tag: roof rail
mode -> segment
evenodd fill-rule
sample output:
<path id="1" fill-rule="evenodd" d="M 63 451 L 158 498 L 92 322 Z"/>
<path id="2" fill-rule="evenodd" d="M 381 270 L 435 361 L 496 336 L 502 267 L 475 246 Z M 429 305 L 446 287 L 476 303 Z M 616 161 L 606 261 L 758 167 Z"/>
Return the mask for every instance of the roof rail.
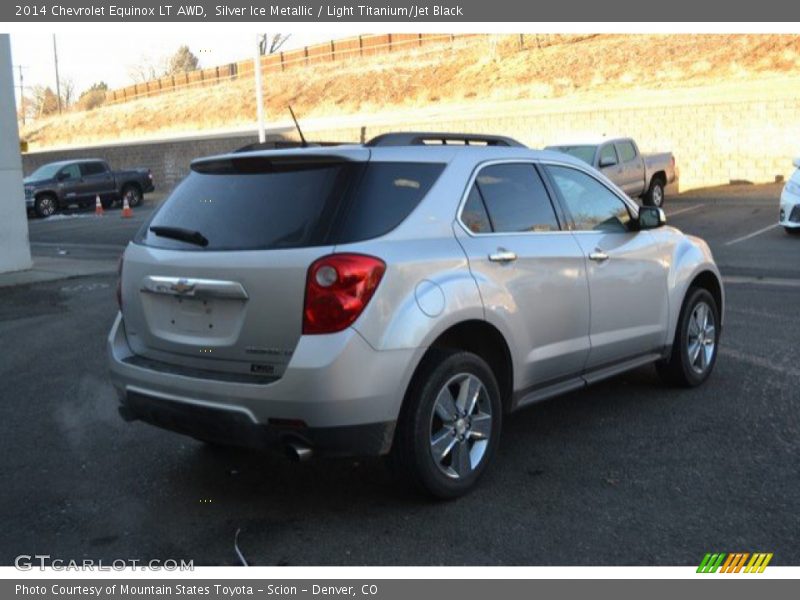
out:
<path id="1" fill-rule="evenodd" d="M 526 147 L 521 143 L 509 137 L 492 135 L 455 133 L 419 132 L 393 132 L 377 136 L 366 143 L 367 147 L 392 146 L 437 145 L 447 145 L 451 141 L 455 145 L 476 145 L 518 147 Z"/>

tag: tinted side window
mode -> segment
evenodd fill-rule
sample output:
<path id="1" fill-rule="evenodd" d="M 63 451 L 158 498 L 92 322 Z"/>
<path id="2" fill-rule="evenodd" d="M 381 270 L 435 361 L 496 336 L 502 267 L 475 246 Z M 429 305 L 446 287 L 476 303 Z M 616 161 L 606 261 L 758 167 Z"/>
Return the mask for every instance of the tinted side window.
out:
<path id="1" fill-rule="evenodd" d="M 598 181 L 592 177 L 576 169 L 556 166 L 546 166 L 549 172 L 575 222 L 575 230 L 593 230 L 613 232 L 626 232 L 631 218 L 630 214 L 624 202 Z"/>
<path id="2" fill-rule="evenodd" d="M 620 156 L 621 162 L 627 162 L 632 160 L 636 157 L 636 152 L 632 143 L 630 142 L 622 142 L 617 145 Z"/>
<path id="3" fill-rule="evenodd" d="M 473 185 L 461 214 L 461 221 L 472 233 L 491 233 L 492 227 L 481 195 L 478 190 L 477 185 Z"/>
<path id="4" fill-rule="evenodd" d="M 68 165 L 61 169 L 60 173 L 60 177 L 64 177 L 65 174 L 67 179 L 80 179 L 81 175 L 79 168 L 77 164 Z"/>
<path id="5" fill-rule="evenodd" d="M 443 171 L 443 164 L 434 163 L 369 162 L 352 198 L 339 232 L 334 241 L 341 243 L 370 239 L 386 234 L 400 224 L 413 210 L 427 193 Z"/>
<path id="6" fill-rule="evenodd" d="M 545 187 L 533 164 L 503 164 L 490 166 L 481 170 L 476 180 L 477 187 L 485 203 L 494 232 L 535 232 L 559 230 L 559 225 Z"/>
<path id="7" fill-rule="evenodd" d="M 107 172 L 103 164 L 98 162 L 89 162 L 87 163 L 81 163 L 80 168 L 83 176 L 88 176 L 100 174 Z"/>
<path id="8" fill-rule="evenodd" d="M 599 165 L 607 164 L 608 166 L 612 165 L 617 164 L 617 154 L 613 144 L 605 144 L 601 149 L 599 160 Z"/>

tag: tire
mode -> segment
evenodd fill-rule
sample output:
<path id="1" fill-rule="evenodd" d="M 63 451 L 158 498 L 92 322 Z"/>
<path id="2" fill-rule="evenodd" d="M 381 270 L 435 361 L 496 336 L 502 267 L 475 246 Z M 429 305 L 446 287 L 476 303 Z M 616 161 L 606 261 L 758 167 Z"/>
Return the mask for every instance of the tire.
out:
<path id="1" fill-rule="evenodd" d="M 440 499 L 452 499 L 464 494 L 474 487 L 491 462 L 499 442 L 502 420 L 502 403 L 496 378 L 487 363 L 477 355 L 461 351 L 433 351 L 420 366 L 411 383 L 405 397 L 390 457 L 391 464 L 398 475 L 420 491 Z M 434 458 L 434 450 L 441 453 L 442 459 Z"/>
<path id="2" fill-rule="evenodd" d="M 718 353 L 720 328 L 719 327 L 719 309 L 715 300 L 709 291 L 703 288 L 691 287 L 688 292 L 680 313 L 670 358 L 656 363 L 658 373 L 666 383 L 682 387 L 696 387 L 703 383 L 710 375 L 714 368 Z M 707 310 L 708 318 L 707 327 L 701 327 L 703 320 L 703 306 Z"/>
<path id="3" fill-rule="evenodd" d="M 142 201 L 143 197 L 141 190 L 138 186 L 134 185 L 126 185 L 122 190 L 121 194 L 121 198 L 124 204 L 124 200 L 127 196 L 130 208 L 134 208 L 140 205 Z"/>
<path id="4" fill-rule="evenodd" d="M 56 197 L 50 194 L 42 194 L 36 198 L 34 205 L 34 211 L 39 218 L 46 218 L 54 214 L 57 212 L 58 206 Z"/>
<path id="5" fill-rule="evenodd" d="M 800 227 L 784 227 L 785 230 L 787 234 L 795 236 L 800 236 Z"/>
<path id="6" fill-rule="evenodd" d="M 102 198 L 101 196 L 101 206 L 102 206 L 104 210 L 110 209 L 113 205 L 114 204 L 114 200 L 110 198 Z"/>
<path id="7" fill-rule="evenodd" d="M 651 180 L 650 187 L 643 197 L 643 201 L 644 205 L 657 207 L 658 208 L 662 208 L 664 204 L 664 183 L 660 177 L 655 177 Z"/>

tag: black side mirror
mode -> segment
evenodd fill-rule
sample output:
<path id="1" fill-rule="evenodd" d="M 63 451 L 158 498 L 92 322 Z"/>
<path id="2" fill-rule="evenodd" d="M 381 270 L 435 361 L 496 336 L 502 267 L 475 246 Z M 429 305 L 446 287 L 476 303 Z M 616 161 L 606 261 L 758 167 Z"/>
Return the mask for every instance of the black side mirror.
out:
<path id="1" fill-rule="evenodd" d="M 639 210 L 638 221 L 639 229 L 641 230 L 654 229 L 666 225 L 666 216 L 663 210 L 660 208 L 649 206 L 642 206 Z"/>

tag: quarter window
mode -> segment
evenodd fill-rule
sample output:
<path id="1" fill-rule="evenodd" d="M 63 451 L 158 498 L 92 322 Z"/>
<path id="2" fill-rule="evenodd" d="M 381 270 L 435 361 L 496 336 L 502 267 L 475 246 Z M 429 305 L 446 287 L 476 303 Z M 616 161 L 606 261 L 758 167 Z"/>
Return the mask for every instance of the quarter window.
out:
<path id="1" fill-rule="evenodd" d="M 492 228 L 485 205 L 476 185 L 473 185 L 462 212 L 461 219 L 464 225 L 473 233 L 492 233 Z"/>
<path id="2" fill-rule="evenodd" d="M 482 232 L 488 224 L 492 231 L 499 233 L 518 232 L 542 232 L 559 230 L 559 225 L 547 192 L 539 175 L 532 164 L 515 163 L 494 165 L 485 168 L 480 171 L 466 203 L 462 218 L 466 226 L 474 231 L 477 226 Z M 486 220 L 481 213 L 481 204 L 477 200 L 482 200 L 483 208 L 486 214 Z"/>
<path id="3" fill-rule="evenodd" d="M 548 166 L 547 169 L 573 218 L 576 230 L 590 230 L 612 232 L 624 232 L 628 231 L 631 216 L 625 203 L 597 180 L 581 171 L 571 168 L 556 166 Z"/>

